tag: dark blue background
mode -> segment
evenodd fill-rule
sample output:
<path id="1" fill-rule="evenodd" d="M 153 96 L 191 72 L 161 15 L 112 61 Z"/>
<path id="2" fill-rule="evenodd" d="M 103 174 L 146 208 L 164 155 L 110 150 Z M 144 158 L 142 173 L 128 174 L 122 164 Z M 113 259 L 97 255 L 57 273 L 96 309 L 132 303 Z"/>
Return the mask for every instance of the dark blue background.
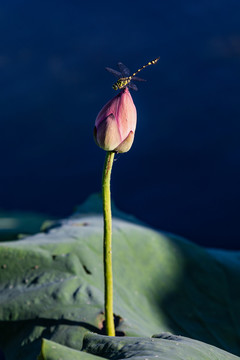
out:
<path id="1" fill-rule="evenodd" d="M 131 213 L 154 227 L 179 234 L 203 245 L 239 249 L 240 157 L 240 108 L 239 104 L 240 88 L 240 0 L 133 1 L 46 1 L 0 1 L 0 113 L 0 152 L 1 156 L 0 189 L 0 208 L 42 211 L 61 216 L 70 215 L 74 206 L 85 200 L 88 195 L 101 189 L 101 174 L 105 153 L 94 144 L 92 133 L 96 115 L 104 104 L 115 94 L 111 88 L 114 78 L 104 70 L 105 66 L 116 67 L 117 61 L 122 61 L 134 71 L 150 60 L 161 56 L 159 63 L 141 73 L 148 83 L 139 83 L 139 92 L 132 94 L 138 113 L 138 125 L 134 144 L 129 153 L 117 156 L 112 175 L 112 194 L 117 206 L 124 211 Z"/>

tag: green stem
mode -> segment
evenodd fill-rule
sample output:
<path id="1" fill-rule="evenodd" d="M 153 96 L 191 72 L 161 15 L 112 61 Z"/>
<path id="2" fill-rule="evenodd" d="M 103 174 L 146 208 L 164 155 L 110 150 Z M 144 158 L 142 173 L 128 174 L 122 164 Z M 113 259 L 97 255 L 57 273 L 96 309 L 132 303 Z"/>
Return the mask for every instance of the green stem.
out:
<path id="1" fill-rule="evenodd" d="M 115 152 L 107 152 L 103 171 L 102 186 L 103 207 L 104 225 L 104 242 L 103 246 L 104 260 L 104 275 L 105 297 L 105 315 L 106 331 L 108 336 L 115 336 L 114 320 L 113 313 L 113 286 L 112 263 L 112 222 L 111 205 L 110 182 L 111 173 L 114 157 Z"/>

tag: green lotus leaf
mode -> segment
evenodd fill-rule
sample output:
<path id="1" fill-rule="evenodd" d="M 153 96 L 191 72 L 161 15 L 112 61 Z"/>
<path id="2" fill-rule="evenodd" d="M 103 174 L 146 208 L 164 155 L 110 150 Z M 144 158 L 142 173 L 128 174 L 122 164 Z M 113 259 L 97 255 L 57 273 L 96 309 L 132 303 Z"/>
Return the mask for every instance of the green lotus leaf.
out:
<path id="1" fill-rule="evenodd" d="M 78 351 L 51 341 L 44 339 L 43 338 L 41 350 L 41 354 L 38 356 L 38 360 L 100 360 L 101 358 L 95 355 L 92 355 L 85 352 Z"/>
<path id="2" fill-rule="evenodd" d="M 213 346 L 188 338 L 167 333 L 163 333 L 159 335 L 155 335 L 151 338 L 145 337 L 111 337 L 87 333 L 84 338 L 82 351 L 77 351 L 44 339 L 42 345 L 41 353 L 38 360 L 99 360 L 100 358 L 121 360 L 125 359 L 140 360 L 138 359 L 156 360 L 156 358 L 160 360 L 236 360 L 240 358 Z"/>
<path id="3" fill-rule="evenodd" d="M 113 262 L 114 284 L 114 308 L 117 334 L 129 337 L 149 337 L 156 333 L 168 332 L 202 341 L 239 356 L 240 349 L 240 253 L 235 252 L 205 249 L 179 237 L 152 229 L 131 217 L 113 209 Z M 46 231 L 20 240 L 0 243 L 0 347 L 5 352 L 7 360 L 30 360 L 35 359 L 40 350 L 42 337 L 76 350 L 82 350 L 84 336 L 90 331 L 100 335 L 104 333 L 103 311 L 104 307 L 102 249 L 102 231 L 103 225 L 101 199 L 97 196 L 92 196 L 73 216 L 58 222 Z"/>

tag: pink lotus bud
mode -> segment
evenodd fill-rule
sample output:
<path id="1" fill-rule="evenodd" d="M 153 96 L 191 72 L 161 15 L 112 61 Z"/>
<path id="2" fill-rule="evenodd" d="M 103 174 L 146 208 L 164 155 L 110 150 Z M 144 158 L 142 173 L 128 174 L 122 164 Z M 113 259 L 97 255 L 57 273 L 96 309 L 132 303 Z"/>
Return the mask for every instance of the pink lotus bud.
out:
<path id="1" fill-rule="evenodd" d="M 119 153 L 123 153 L 128 151 L 131 147 L 134 139 L 134 135 L 136 127 L 137 117 L 136 109 L 129 91 L 127 87 L 126 87 L 117 95 L 106 104 L 99 113 L 95 121 L 94 136 L 97 145 L 106 151 L 114 151 Z"/>

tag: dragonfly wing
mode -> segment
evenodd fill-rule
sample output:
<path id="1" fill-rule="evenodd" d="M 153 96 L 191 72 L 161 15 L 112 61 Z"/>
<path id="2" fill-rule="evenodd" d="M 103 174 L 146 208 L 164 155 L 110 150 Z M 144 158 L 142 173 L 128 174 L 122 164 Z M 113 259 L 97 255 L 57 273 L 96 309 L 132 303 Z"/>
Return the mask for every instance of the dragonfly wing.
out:
<path id="1" fill-rule="evenodd" d="M 134 89 L 132 90 L 138 91 L 138 89 L 136 85 L 130 82 L 128 85 L 128 87 Z"/>
<path id="2" fill-rule="evenodd" d="M 133 77 L 132 80 L 135 81 L 139 81 L 143 82 L 148 81 L 144 79 L 139 77 Z"/>
<path id="3" fill-rule="evenodd" d="M 120 72 L 108 67 L 105 67 L 106 70 L 114 75 L 115 77 L 120 78 L 122 75 Z"/>
<path id="4" fill-rule="evenodd" d="M 122 77 L 126 77 L 130 76 L 130 71 L 121 61 L 120 63 L 119 61 L 118 66 L 122 75 Z"/>

